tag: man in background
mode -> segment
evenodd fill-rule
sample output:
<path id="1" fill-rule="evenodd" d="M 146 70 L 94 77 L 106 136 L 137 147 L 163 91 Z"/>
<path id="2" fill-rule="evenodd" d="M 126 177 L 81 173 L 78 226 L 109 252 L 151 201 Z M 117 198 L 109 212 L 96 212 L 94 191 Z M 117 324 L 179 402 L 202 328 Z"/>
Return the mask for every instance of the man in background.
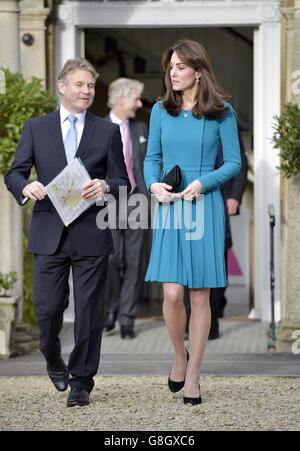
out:
<path id="1" fill-rule="evenodd" d="M 230 216 L 239 214 L 239 207 L 242 201 L 242 198 L 247 185 L 248 163 L 242 138 L 239 130 L 239 137 L 241 157 L 241 171 L 234 177 L 220 186 L 220 191 L 224 202 L 225 224 L 225 265 L 227 261 L 227 251 L 233 246 L 230 223 Z M 224 316 L 224 311 L 227 301 L 225 294 L 227 287 L 210 288 L 211 325 L 208 340 L 214 340 L 220 338 L 219 329 L 219 318 Z M 185 339 L 188 339 L 189 330 L 190 304 L 189 293 L 187 289 L 185 289 L 184 296 L 184 303 L 186 308 L 187 316 L 185 336 Z M 223 165 L 223 151 L 221 145 L 216 158 L 215 170 Z"/>
<path id="2" fill-rule="evenodd" d="M 142 256 L 142 249 L 146 244 L 147 230 L 141 228 L 132 229 L 129 223 L 125 229 L 120 227 L 117 213 L 117 229 L 112 229 L 112 233 L 115 251 L 114 255 L 110 256 L 109 261 L 107 288 L 107 315 L 103 331 L 113 331 L 117 318 L 120 324 L 121 338 L 126 339 L 135 339 L 134 324 L 136 316 L 137 304 L 142 293 L 146 264 L 145 260 Z M 142 105 L 141 96 L 144 86 L 141 82 L 121 77 L 110 84 L 108 92 L 108 105 L 111 110 L 107 119 L 112 122 L 119 125 L 122 138 L 124 158 L 129 179 L 132 186 L 128 200 L 130 204 L 130 196 L 139 193 L 148 197 L 143 175 L 143 163 L 147 148 L 148 129 L 145 123 L 135 120 L 136 112 Z M 128 217 L 134 207 L 128 206 Z"/>
<path id="3" fill-rule="evenodd" d="M 243 195 L 247 185 L 248 164 L 243 141 L 239 127 L 238 129 L 241 157 L 241 169 L 239 173 L 220 187 L 224 202 L 226 226 L 225 253 L 225 261 L 227 261 L 227 252 L 233 245 L 232 241 L 229 217 L 239 214 L 239 208 L 242 202 Z M 225 296 L 226 287 L 211 290 L 211 304 L 217 304 L 211 309 L 215 311 L 212 314 L 212 323 L 210 333 L 210 339 L 218 338 L 219 334 L 219 329 L 216 317 L 223 317 L 225 307 L 227 303 L 227 300 Z M 218 154 L 217 159 L 221 159 L 215 163 L 219 165 L 223 164 L 223 158 Z"/>

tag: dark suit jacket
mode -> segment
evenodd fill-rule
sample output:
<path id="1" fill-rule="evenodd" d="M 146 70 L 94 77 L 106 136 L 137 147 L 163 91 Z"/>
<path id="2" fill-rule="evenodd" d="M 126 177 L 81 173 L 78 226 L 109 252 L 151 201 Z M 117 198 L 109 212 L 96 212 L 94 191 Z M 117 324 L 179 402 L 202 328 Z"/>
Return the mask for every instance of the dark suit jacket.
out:
<path id="1" fill-rule="evenodd" d="M 245 191 L 247 183 L 248 164 L 243 143 L 241 136 L 239 131 L 239 138 L 241 158 L 241 169 L 239 173 L 231 179 L 224 183 L 219 186 L 222 196 L 224 204 L 225 218 L 225 248 L 226 250 L 232 247 L 232 239 L 229 216 L 228 212 L 227 201 L 228 198 L 233 198 L 241 203 L 244 191 Z M 216 170 L 224 164 L 222 146 L 220 146 L 219 150 L 216 157 L 215 166 Z M 239 214 L 239 211 L 236 213 Z"/>
<path id="2" fill-rule="evenodd" d="M 147 191 L 144 179 L 143 170 L 143 164 L 145 157 L 147 149 L 148 135 L 148 129 L 146 124 L 142 122 L 138 121 L 134 119 L 129 119 L 129 126 L 132 145 L 132 155 L 133 169 L 136 185 L 135 193 L 143 193 L 149 197 L 149 193 Z M 108 116 L 105 118 L 110 121 L 110 117 Z"/>
<path id="3" fill-rule="evenodd" d="M 37 180 L 46 186 L 67 164 L 61 130 L 59 109 L 52 113 L 28 120 L 25 124 L 12 166 L 5 176 L 5 182 L 9 191 L 11 191 L 18 203 L 22 206 L 22 190 L 28 182 L 32 166 L 36 166 Z M 111 188 L 111 193 L 117 198 L 119 186 L 124 185 L 130 190 L 130 184 L 127 174 L 122 149 L 122 144 L 119 127 L 87 112 L 85 119 L 85 124 L 81 140 L 75 157 L 80 157 L 92 179 L 97 178 L 107 180 Z M 47 195 L 43 200 L 35 202 L 31 223 L 28 246 L 28 252 L 38 254 L 53 255 L 57 249 L 64 229 L 64 225 Z M 93 205 L 72 223 L 68 227 L 74 250 L 81 256 L 92 256 L 107 255 L 114 252 L 110 229 L 99 230 L 96 224 L 96 217 L 100 207 Z"/>
<path id="4" fill-rule="evenodd" d="M 247 185 L 248 163 L 243 142 L 240 132 L 238 130 L 240 147 L 241 159 L 241 169 L 239 173 L 234 177 L 226 182 L 224 187 L 225 193 L 227 198 L 232 198 L 236 200 L 241 204 L 243 195 Z"/>

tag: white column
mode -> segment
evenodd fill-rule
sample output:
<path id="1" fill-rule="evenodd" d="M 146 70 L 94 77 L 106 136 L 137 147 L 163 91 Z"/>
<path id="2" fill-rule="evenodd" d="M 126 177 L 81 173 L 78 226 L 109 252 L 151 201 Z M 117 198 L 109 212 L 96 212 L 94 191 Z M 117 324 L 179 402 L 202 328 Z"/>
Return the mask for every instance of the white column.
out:
<path id="1" fill-rule="evenodd" d="M 57 76 L 62 68 L 67 59 L 74 58 L 81 55 L 78 54 L 78 45 L 80 41 L 77 36 L 77 30 L 73 20 L 73 8 L 71 4 L 66 4 L 62 5 L 59 5 L 57 11 L 57 23 L 55 27 L 55 80 L 57 80 Z"/>
<path id="2" fill-rule="evenodd" d="M 44 87 L 46 82 L 46 41 L 45 37 L 46 29 L 45 22 L 49 14 L 50 10 L 49 8 L 23 8 L 20 15 L 20 27 L 21 49 L 21 71 L 25 79 L 30 80 L 33 75 L 41 79 L 42 79 Z M 22 42 L 22 37 L 26 32 L 33 36 L 34 40 L 33 44 L 29 46 Z"/>
<path id="3" fill-rule="evenodd" d="M 270 320 L 270 253 L 270 234 L 268 212 L 268 205 L 273 204 L 275 209 L 276 223 L 274 240 L 275 244 L 275 320 L 280 320 L 280 178 L 279 171 L 275 168 L 280 165 L 278 150 L 274 149 L 271 140 L 273 134 L 274 114 L 280 114 L 280 59 L 281 37 L 281 24 L 276 22 L 263 22 L 255 33 L 254 47 L 254 166 L 255 182 L 254 186 L 255 224 L 255 306 L 262 320 L 266 321 Z"/>
<path id="4" fill-rule="evenodd" d="M 4 66 L 13 72 L 18 71 L 20 66 L 19 34 L 19 0 L 0 0 L 0 24 L 1 28 L 0 39 L 0 67 Z"/>

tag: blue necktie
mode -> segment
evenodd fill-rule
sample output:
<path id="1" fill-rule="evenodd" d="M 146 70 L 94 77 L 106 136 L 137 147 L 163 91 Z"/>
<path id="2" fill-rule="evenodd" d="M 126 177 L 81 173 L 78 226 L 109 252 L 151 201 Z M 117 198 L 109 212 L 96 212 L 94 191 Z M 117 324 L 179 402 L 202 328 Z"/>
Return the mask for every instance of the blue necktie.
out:
<path id="1" fill-rule="evenodd" d="M 77 134 L 76 125 L 77 117 L 73 115 L 70 115 L 66 118 L 68 119 L 70 123 L 70 127 L 65 138 L 64 143 L 65 151 L 68 164 L 69 163 L 74 159 L 77 149 Z"/>

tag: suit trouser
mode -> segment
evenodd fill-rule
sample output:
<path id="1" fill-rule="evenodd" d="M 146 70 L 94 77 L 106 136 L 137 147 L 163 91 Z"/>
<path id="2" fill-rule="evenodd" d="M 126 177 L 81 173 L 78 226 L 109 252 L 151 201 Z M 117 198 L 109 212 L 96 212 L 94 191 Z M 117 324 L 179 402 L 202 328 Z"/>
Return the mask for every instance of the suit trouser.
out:
<path id="1" fill-rule="evenodd" d="M 141 254 L 145 235 L 145 230 L 141 229 L 132 230 L 130 227 L 126 229 L 119 229 L 111 230 L 113 238 L 115 253 L 109 257 L 108 285 L 107 290 L 108 305 L 107 307 L 108 311 L 116 314 L 118 311 L 118 319 L 121 326 L 133 326 L 135 320 L 138 301 L 142 291 L 142 286 L 144 279 L 145 265 L 141 263 L 142 258 Z"/>
<path id="2" fill-rule="evenodd" d="M 79 386 L 90 392 L 94 386 L 93 377 L 97 372 L 100 358 L 100 351 L 102 334 L 104 298 L 108 256 L 80 257 L 72 248 L 72 243 L 68 231 L 65 230 L 58 249 L 54 255 L 46 255 L 34 254 L 34 300 L 38 325 L 40 330 L 40 348 L 46 359 L 50 364 L 55 361 L 60 354 L 61 350 L 59 335 L 63 322 L 63 313 L 68 304 L 69 292 L 68 278 L 71 266 L 73 277 L 75 314 L 74 331 L 74 338 L 75 344 L 69 358 L 68 368 L 71 375 L 70 382 L 70 387 Z"/>

